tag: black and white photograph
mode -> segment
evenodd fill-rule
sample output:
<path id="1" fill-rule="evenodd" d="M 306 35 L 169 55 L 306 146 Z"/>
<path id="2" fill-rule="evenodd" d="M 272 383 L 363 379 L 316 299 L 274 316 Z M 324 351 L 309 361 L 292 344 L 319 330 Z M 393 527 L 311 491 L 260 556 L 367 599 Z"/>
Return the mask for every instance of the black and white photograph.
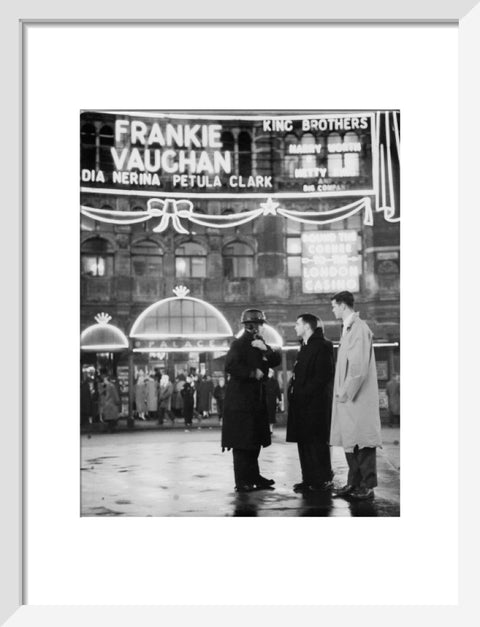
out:
<path id="1" fill-rule="evenodd" d="M 158 110 L 83 110 L 80 114 L 80 445 L 81 517 L 228 517 L 237 516 L 400 517 L 400 110 Z"/>

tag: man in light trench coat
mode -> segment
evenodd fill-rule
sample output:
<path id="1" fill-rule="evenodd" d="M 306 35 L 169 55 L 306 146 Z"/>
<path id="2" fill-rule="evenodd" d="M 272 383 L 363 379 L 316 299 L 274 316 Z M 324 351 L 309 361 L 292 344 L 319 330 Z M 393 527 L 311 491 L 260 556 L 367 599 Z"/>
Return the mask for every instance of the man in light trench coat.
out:
<path id="1" fill-rule="evenodd" d="M 376 459 L 376 448 L 381 446 L 381 427 L 380 420 L 377 376 L 373 345 L 373 336 L 370 329 L 354 310 L 354 297 L 349 291 L 341 291 L 331 298 L 333 314 L 344 323 L 337 357 L 334 384 L 330 445 L 344 447 L 349 470 L 347 484 L 335 491 L 335 495 L 346 497 L 356 500 L 368 500 L 374 498 L 374 488 L 377 484 Z"/>

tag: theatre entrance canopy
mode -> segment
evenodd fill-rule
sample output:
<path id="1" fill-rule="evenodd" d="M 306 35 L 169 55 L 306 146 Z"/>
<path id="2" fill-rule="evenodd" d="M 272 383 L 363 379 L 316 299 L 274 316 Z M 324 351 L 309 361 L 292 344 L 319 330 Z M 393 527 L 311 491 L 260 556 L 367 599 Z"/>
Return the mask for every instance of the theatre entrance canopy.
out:
<path id="1" fill-rule="evenodd" d="M 227 352 L 233 336 L 232 328 L 222 313 L 211 304 L 199 299 L 189 296 L 189 290 L 183 286 L 178 286 L 173 290 L 174 296 L 154 303 L 141 313 L 133 325 L 130 334 L 133 345 L 133 352 L 142 353 L 161 352 L 165 353 L 180 352 Z"/>
<path id="2" fill-rule="evenodd" d="M 111 316 L 103 312 L 95 316 L 96 323 L 88 327 L 81 333 L 80 342 L 81 351 L 92 353 L 117 353 L 122 352 L 128 349 L 129 345 L 128 339 L 122 331 L 114 325 L 110 324 Z"/>

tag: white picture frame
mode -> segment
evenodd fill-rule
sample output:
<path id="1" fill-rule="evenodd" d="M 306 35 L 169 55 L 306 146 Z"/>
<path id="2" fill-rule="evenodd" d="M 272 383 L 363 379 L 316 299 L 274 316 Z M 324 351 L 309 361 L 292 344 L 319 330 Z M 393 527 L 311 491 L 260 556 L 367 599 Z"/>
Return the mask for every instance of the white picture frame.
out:
<path id="1" fill-rule="evenodd" d="M 402 607 L 381 606 L 350 607 L 346 597 L 345 606 L 257 607 L 237 607 L 233 610 L 222 605 L 209 607 L 169 606 L 135 607 L 103 607 L 31 606 L 23 604 L 23 584 L 26 565 L 22 550 L 24 517 L 22 488 L 25 447 L 22 414 L 31 404 L 22 387 L 22 320 L 22 202 L 22 96 L 22 38 L 28 26 L 62 20 L 79 24 L 81 20 L 94 23 L 104 19 L 103 8 L 94 4 L 67 7 L 58 3 L 39 9 L 31 2 L 24 1 L 2 8 L 2 54 L 7 71 L 3 83 L 2 113 L 5 121 L 2 161 L 6 192 L 4 218 L 5 232 L 11 234 L 0 249 L 5 300 L 2 309 L 2 326 L 4 333 L 2 372 L 4 408 L 3 433 L 0 439 L 0 479 L 2 487 L 2 533 L 0 537 L 0 587 L 1 591 L 0 622 L 7 621 L 8 625 L 56 624 L 157 624 L 160 620 L 220 623 L 228 619 L 230 623 L 239 624 L 249 620 L 268 620 L 309 621 L 317 619 L 335 621 L 368 620 L 373 624 L 388 621 L 393 625 L 409 621 L 469 625 L 475 610 L 476 577 L 468 569 L 475 565 L 476 531 L 473 526 L 476 488 L 473 447 L 478 433 L 474 396 L 476 368 L 472 358 L 478 341 L 470 335 L 475 309 L 472 292 L 478 283 L 475 273 L 475 239 L 480 220 L 473 209 L 476 200 L 473 189 L 477 176 L 474 149 L 480 131 L 474 126 L 480 99 L 475 89 L 478 80 L 477 61 L 480 51 L 480 7 L 476 0 L 429 2 L 418 0 L 388 5 L 378 2 L 315 3 L 295 6 L 292 19 L 292 5 L 275 3 L 268 8 L 252 5 L 232 6 L 227 17 L 225 6 L 215 2 L 185 7 L 180 21 L 187 20 L 198 26 L 209 21 L 258 21 L 368 23 L 458 23 L 460 46 L 460 238 L 459 323 L 459 418 L 465 421 L 470 418 L 467 428 L 461 429 L 460 534 L 460 580 L 459 601 L 456 606 Z M 132 22 L 132 8 L 137 21 L 153 16 L 160 21 L 177 21 L 178 15 L 176 7 L 157 8 L 154 3 L 146 2 L 130 6 L 112 5 L 111 14 Z M 445 494 L 445 503 L 438 505 L 440 517 L 442 507 L 457 507 Z M 419 488 L 428 493 L 428 476 L 421 479 Z M 29 254 L 23 241 L 23 255 Z"/>

